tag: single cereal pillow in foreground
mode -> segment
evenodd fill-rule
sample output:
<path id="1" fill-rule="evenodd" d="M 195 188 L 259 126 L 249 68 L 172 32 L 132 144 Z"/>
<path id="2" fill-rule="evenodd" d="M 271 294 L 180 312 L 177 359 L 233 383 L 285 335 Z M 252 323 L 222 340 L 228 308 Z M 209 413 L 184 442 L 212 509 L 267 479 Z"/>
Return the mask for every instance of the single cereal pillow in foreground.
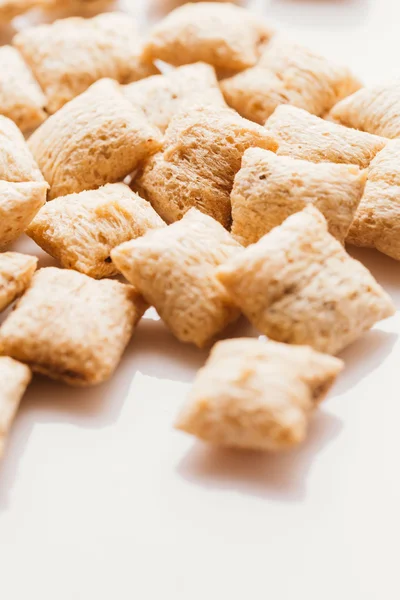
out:
<path id="1" fill-rule="evenodd" d="M 343 367 L 341 360 L 315 351 L 307 346 L 291 346 L 270 341 L 264 342 L 249 338 L 219 341 L 214 347 L 206 364 L 198 373 L 186 404 L 177 419 L 175 427 L 205 441 L 219 446 L 268 451 L 284 450 L 303 442 L 306 437 L 310 418 L 314 410 L 324 398 Z"/>
<path id="2" fill-rule="evenodd" d="M 385 147 L 374 159 L 371 163 L 368 172 L 368 179 L 362 199 L 347 237 L 349 243 L 358 246 L 375 248 L 380 251 L 395 259 L 400 261 L 400 171 L 399 167 L 400 147 L 400 140 L 391 140 Z"/>
<path id="3" fill-rule="evenodd" d="M 13 422 L 21 400 L 31 379 L 31 371 L 27 366 L 16 361 L 11 358 L 4 356 L 0 358 L 0 460 L 3 456 L 7 437 Z"/>
<path id="4" fill-rule="evenodd" d="M 112 260 L 121 272 L 156 310 L 176 337 L 181 341 L 193 343 L 199 347 L 205 346 L 231 322 L 238 318 L 239 312 L 234 306 L 223 287 L 216 279 L 214 273 L 217 266 L 241 251 L 241 247 L 217 221 L 195 209 L 191 209 L 181 221 L 162 229 L 151 231 L 142 237 L 123 244 L 111 252 Z"/>
<path id="5" fill-rule="evenodd" d="M 302 211 L 291 216 L 256 243 L 228 261 L 217 270 L 217 277 L 226 287 L 232 299 L 257 329 L 272 339 L 292 344 L 309 345 L 322 352 L 336 354 L 358 338 L 378 321 L 394 315 L 395 308 L 390 298 L 363 265 L 349 256 L 339 242 L 328 233 L 326 220 L 314 206 L 309 205 Z"/>
<path id="6" fill-rule="evenodd" d="M 226 227 L 230 225 L 231 213 L 230 194 L 236 172 L 240 169 L 241 159 L 245 150 L 253 145 L 276 151 L 277 144 L 264 128 L 241 117 L 232 110 L 225 107 L 209 106 L 196 106 L 183 111 L 172 119 L 165 136 L 163 151 L 150 158 L 135 181 L 136 188 L 142 196 L 149 200 L 155 209 L 166 222 L 170 223 L 181 218 L 189 208 L 194 207 L 213 217 Z"/>
<path id="7" fill-rule="evenodd" d="M 97 281 L 81 273 L 49 267 L 36 272 L 29 288 L 0 328 L 0 352 L 27 364 L 35 371 L 76 386 L 99 384 L 111 377 L 119 362 L 136 324 L 140 319 L 146 307 L 144 301 L 131 286 L 107 279 Z"/>
<path id="8" fill-rule="evenodd" d="M 311 114 L 303 109 L 288 105 L 281 105 L 274 112 L 265 124 L 268 133 L 275 138 L 279 147 L 276 153 L 314 162 L 330 162 L 350 164 L 354 164 L 362 168 L 366 168 L 374 157 L 387 143 L 386 139 L 367 133 L 351 129 L 323 119 Z"/>
<path id="9" fill-rule="evenodd" d="M 14 37 L 13 43 L 21 53 L 47 96 L 47 109 L 51 114 L 60 109 L 64 104 L 83 92 L 97 80 L 107 77 L 125 84 L 159 72 L 150 62 L 143 59 L 141 45 L 136 21 L 126 14 L 116 12 L 101 14 L 89 19 L 78 17 L 61 19 L 49 24 L 42 24 L 24 29 Z"/>
<path id="10" fill-rule="evenodd" d="M 239 242 L 246 246 L 257 241 L 272 229 L 280 224 L 290 215 L 301 210 L 308 204 L 313 204 L 320 210 L 327 220 L 329 232 L 343 244 L 352 222 L 364 189 L 366 178 L 366 171 L 361 171 L 357 166 L 332 163 L 314 163 L 285 156 L 279 156 L 269 151 L 257 148 L 249 148 L 244 154 L 240 171 L 236 175 L 231 195 L 232 213 L 232 233 Z"/>
<path id="11" fill-rule="evenodd" d="M 177 68 L 162 75 L 157 75 L 123 86 L 122 90 L 127 98 L 131 101 L 134 106 L 139 107 L 144 111 L 149 120 L 164 132 L 169 124 L 171 118 L 185 106 L 197 104 L 201 101 L 202 105 L 220 105 L 225 106 L 225 102 L 219 87 L 215 72 L 212 66 L 201 62 Z"/>
<path id="12" fill-rule="evenodd" d="M 282 104 L 290 104 L 306 110 L 315 115 L 324 116 L 337 102 L 360 88 L 360 84 L 346 67 L 340 66 L 298 44 L 287 40 L 280 36 L 275 36 L 265 49 L 257 65 L 221 82 L 221 88 L 228 104 L 238 111 L 242 116 L 262 124 L 272 114 L 276 107 Z"/>
<path id="13" fill-rule="evenodd" d="M 13 252 L 0 253 L 0 311 L 2 311 L 10 305 L 16 298 L 22 294 L 29 285 L 33 275 L 37 267 L 38 260 L 36 257 Z"/>
<path id="14" fill-rule="evenodd" d="M 400 81 L 394 83 L 363 88 L 337 104 L 333 108 L 330 114 L 332 119 L 346 126 L 389 138 L 396 138 L 400 137 Z"/>
<path id="15" fill-rule="evenodd" d="M 169 13 L 162 21 L 155 25 L 144 48 L 145 56 L 151 59 L 160 59 L 175 66 L 201 61 L 208 63 L 219 69 L 238 71 L 254 65 L 257 61 L 263 45 L 272 36 L 272 30 L 267 26 L 262 18 L 242 8 L 229 3 L 224 4 L 212 2 L 186 3 Z"/>
<path id="16" fill-rule="evenodd" d="M 142 111 L 134 108 L 121 92 L 117 83 L 107 78 L 95 83 L 85 92 L 67 104 L 38 128 L 29 140 L 29 146 L 51 188 L 49 194 L 50 199 L 60 196 L 78 192 L 121 180 L 137 168 L 140 162 L 159 149 L 161 145 L 161 135 L 158 129 L 147 121 Z"/>
<path id="17" fill-rule="evenodd" d="M 130 190 L 124 183 L 106 184 L 98 189 L 60 197 L 46 204 L 39 212 L 26 232 L 35 242 L 49 254 L 59 260 L 63 267 L 75 269 L 92 277 L 99 278 L 115 275 L 117 271 L 110 258 L 110 253 L 113 248 L 127 241 L 141 236 L 149 230 L 165 226 L 165 224 L 148 202 Z"/>

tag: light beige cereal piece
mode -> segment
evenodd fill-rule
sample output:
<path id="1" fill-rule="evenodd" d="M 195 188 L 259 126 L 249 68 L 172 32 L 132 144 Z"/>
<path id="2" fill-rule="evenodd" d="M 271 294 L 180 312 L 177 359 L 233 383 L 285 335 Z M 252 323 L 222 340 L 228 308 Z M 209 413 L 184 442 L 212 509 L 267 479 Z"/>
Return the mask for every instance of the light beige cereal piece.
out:
<path id="1" fill-rule="evenodd" d="M 0 352 L 28 364 L 35 371 L 76 386 L 94 385 L 104 382 L 113 374 L 136 325 L 147 307 L 133 287 L 108 279 L 98 281 L 75 271 L 48 267 L 36 272 L 28 289 L 0 328 Z"/>
<path id="2" fill-rule="evenodd" d="M 290 216 L 286 221 L 218 269 L 217 277 L 225 285 L 233 300 L 254 325 L 264 334 L 277 341 L 300 345 L 309 345 L 322 352 L 336 354 L 373 326 L 378 321 L 394 314 L 395 309 L 391 300 L 366 268 L 348 255 L 341 244 L 328 233 L 326 220 L 314 206 L 309 205 L 302 211 Z"/>
<path id="3" fill-rule="evenodd" d="M 35 8 L 46 8 L 51 5 L 52 0 L 0 0 L 0 22 L 7 22 L 11 20 L 15 17 Z"/>
<path id="4" fill-rule="evenodd" d="M 378 154 L 371 163 L 368 172 L 368 179 L 362 199 L 347 238 L 348 242 L 357 246 L 372 247 L 395 259 L 400 261 L 400 171 L 399 167 L 400 147 L 400 140 L 391 140 L 382 151 Z"/>
<path id="5" fill-rule="evenodd" d="M 49 199 L 98 187 L 104 184 L 115 182 L 122 179 L 129 174 L 148 156 L 159 149 L 161 145 L 161 135 L 158 129 L 149 123 L 141 111 L 134 108 L 120 91 L 117 83 L 111 80 L 105 79 L 94 84 L 85 92 L 67 104 L 38 128 L 30 138 L 29 145 L 50 187 Z"/>
<path id="6" fill-rule="evenodd" d="M 46 100 L 40 88 L 33 77 L 32 73 L 26 65 L 18 51 L 11 46 L 5 45 L 0 48 L 0 114 L 12 119 L 22 131 L 27 131 L 35 128 L 43 122 L 47 116 L 44 110 Z"/>
<path id="7" fill-rule="evenodd" d="M 280 224 L 290 215 L 301 210 L 308 204 L 313 204 L 320 210 L 327 220 L 329 232 L 343 244 L 352 222 L 364 189 L 366 178 L 366 171 L 361 171 L 357 166 L 332 163 L 321 163 L 317 164 L 285 156 L 279 156 L 269 151 L 257 148 L 250 148 L 244 153 L 241 170 L 236 175 L 231 195 L 232 213 L 232 233 L 239 242 L 246 246 L 257 241 L 272 229 Z"/>
<path id="8" fill-rule="evenodd" d="M 323 116 L 340 100 L 359 89 L 361 85 L 346 67 L 342 67 L 298 44 L 288 41 L 280 36 L 275 36 L 265 49 L 256 66 L 221 82 L 221 87 L 228 104 L 234 108 L 243 116 L 262 124 L 272 114 L 276 107 L 282 104 L 290 104 L 306 110 L 315 115 Z"/>
<path id="9" fill-rule="evenodd" d="M 224 4 L 209 2 L 188 3 L 174 10 L 170 14 L 154 27 L 144 48 L 145 55 L 152 59 L 160 59 L 174 65 L 179 65 L 202 61 L 211 64 L 218 69 L 239 70 L 252 66 L 257 62 L 262 46 L 272 35 L 272 30 L 267 26 L 262 18 L 242 8 L 229 3 Z"/>
<path id="10" fill-rule="evenodd" d="M 0 253 L 0 312 L 6 308 L 18 297 L 24 292 L 29 285 L 33 275 L 37 267 L 38 260 L 36 257 L 13 252 Z"/>
<path id="11" fill-rule="evenodd" d="M 13 422 L 21 400 L 31 379 L 31 372 L 28 367 L 8 357 L 0 357 L 0 460 L 3 456 L 7 437 Z"/>
<path id="12" fill-rule="evenodd" d="M 0 181 L 0 249 L 3 249 L 16 240 L 26 229 L 41 207 L 45 204 L 48 184 L 44 182 L 25 182 L 17 183 L 4 181 Z"/>
<path id="13" fill-rule="evenodd" d="M 215 268 L 238 252 L 242 248 L 217 221 L 195 209 L 191 209 L 180 221 L 168 227 L 152 231 L 137 239 L 121 245 L 111 252 L 112 259 L 118 269 L 142 294 L 148 303 L 155 307 L 160 316 L 178 339 L 202 347 L 206 345 L 231 322 L 237 319 L 239 312 L 233 305 L 223 287 L 216 279 L 214 275 Z"/>
<path id="14" fill-rule="evenodd" d="M 267 121 L 265 126 L 269 134 L 275 138 L 279 146 L 277 153 L 314 162 L 329 162 L 355 164 L 362 168 L 366 168 L 374 157 L 387 143 L 386 139 L 367 133 L 351 129 L 335 123 L 330 122 L 313 115 L 306 111 L 290 105 L 280 105 Z"/>
<path id="15" fill-rule="evenodd" d="M 46 204 L 39 212 L 26 233 L 42 248 L 49 254 L 59 260 L 63 267 L 77 270 L 95 278 L 107 277 L 116 274 L 117 270 L 111 261 L 110 254 L 112 249 L 122 243 L 142 235 L 148 230 L 166 226 L 162 220 L 147 201 L 142 199 L 123 183 L 115 183 L 93 190 L 58 198 Z"/>
<path id="16" fill-rule="evenodd" d="M 97 80 L 107 77 L 118 80 L 122 84 L 159 72 L 152 64 L 141 57 L 142 52 L 135 20 L 123 13 L 105 13 L 89 19 L 74 17 L 57 20 L 51 24 L 44 24 L 24 29 L 14 37 L 13 42 L 29 65 L 47 97 L 47 108 L 50 113 L 54 113 L 66 103 L 83 92 Z"/>
<path id="17" fill-rule="evenodd" d="M 150 201 L 154 208 L 167 223 L 180 219 L 190 207 L 195 207 L 213 217 L 225 226 L 229 226 L 231 215 L 230 195 L 235 174 L 239 170 L 242 154 L 248 147 L 255 146 L 275 150 L 277 145 L 264 128 L 244 119 L 232 110 L 224 107 L 211 106 L 203 107 L 197 106 L 181 112 L 172 119 L 166 133 L 163 152 L 158 153 L 148 161 L 135 183 L 139 192 Z"/>
<path id="18" fill-rule="evenodd" d="M 389 138 L 396 138 L 400 137 L 400 82 L 399 81 L 389 84 L 363 88 L 337 104 L 331 111 L 330 116 L 332 119 L 346 126 L 350 127 Z"/>
<path id="19" fill-rule="evenodd" d="M 139 107 L 144 111 L 149 120 L 164 132 L 172 117 L 186 105 L 192 105 L 200 102 L 204 105 L 208 104 L 225 105 L 214 70 L 211 66 L 204 63 L 197 63 L 177 68 L 163 75 L 156 75 L 124 86 L 123 90 L 126 96 L 134 106 Z"/>
<path id="20" fill-rule="evenodd" d="M 0 181 L 6 181 L 13 182 L 34 181 L 43 182 L 43 176 L 30 151 L 21 132 L 13 121 L 6 117 L 0 115 Z"/>
<path id="21" fill-rule="evenodd" d="M 178 417 L 175 427 L 205 441 L 219 446 L 268 451 L 281 451 L 303 442 L 306 437 L 310 418 L 314 410 L 323 399 L 343 367 L 341 360 L 315 351 L 307 346 L 294 347 L 270 341 L 264 343 L 258 340 L 243 338 L 218 342 L 214 347 L 206 364 L 198 373 L 186 403 Z"/>

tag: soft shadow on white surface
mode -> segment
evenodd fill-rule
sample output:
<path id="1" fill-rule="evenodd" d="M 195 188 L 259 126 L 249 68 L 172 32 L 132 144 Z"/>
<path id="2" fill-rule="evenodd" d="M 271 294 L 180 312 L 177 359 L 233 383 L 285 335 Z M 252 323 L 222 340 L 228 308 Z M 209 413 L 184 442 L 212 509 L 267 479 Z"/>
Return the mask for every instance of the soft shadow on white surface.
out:
<path id="1" fill-rule="evenodd" d="M 280 23 L 298 27 L 305 26 L 317 26 L 320 28 L 325 28 L 330 31 L 335 28 L 340 29 L 352 27 L 366 19 L 368 15 L 368 11 L 371 5 L 371 0 L 271 0 L 267 5 L 267 13 L 276 19 Z M 254 4 L 261 12 L 265 12 L 265 4 L 264 0 L 257 0 Z"/>
<path id="2" fill-rule="evenodd" d="M 302 446 L 282 454 L 272 454 L 219 449 L 213 448 L 197 441 L 178 465 L 178 472 L 180 476 L 189 482 L 207 488 L 213 488 L 258 496 L 267 499 L 288 502 L 300 502 L 307 494 L 307 476 L 314 460 L 318 460 L 318 453 L 337 437 L 342 427 L 342 421 L 335 416 L 320 410 L 314 417 L 311 424 L 308 438 Z"/>

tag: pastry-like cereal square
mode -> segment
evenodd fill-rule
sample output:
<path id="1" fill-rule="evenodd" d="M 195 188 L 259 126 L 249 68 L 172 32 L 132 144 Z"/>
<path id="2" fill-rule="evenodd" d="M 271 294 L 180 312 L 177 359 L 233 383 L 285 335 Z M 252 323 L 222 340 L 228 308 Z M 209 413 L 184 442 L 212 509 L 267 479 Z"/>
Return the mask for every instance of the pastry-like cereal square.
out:
<path id="1" fill-rule="evenodd" d="M 41 124 L 47 116 L 44 110 L 46 100 L 41 89 L 33 77 L 32 73 L 26 65 L 18 51 L 11 46 L 5 45 L 0 48 L 0 114 L 12 119 L 22 131 L 27 131 L 35 128 Z"/>
<path id="2" fill-rule="evenodd" d="M 51 24 L 43 24 L 25 29 L 14 37 L 13 43 L 22 54 L 42 88 L 47 98 L 47 109 L 51 114 L 60 109 L 64 104 L 83 92 L 97 80 L 107 77 L 123 83 L 134 81 L 159 72 L 150 62 L 143 59 L 141 45 L 139 40 L 136 22 L 125 13 L 104 13 L 89 19 L 74 17 L 57 20 Z"/>
<path id="3" fill-rule="evenodd" d="M 313 411 L 326 395 L 343 365 L 341 360 L 318 352 L 306 346 L 290 346 L 271 341 L 264 343 L 256 339 L 243 338 L 218 342 L 214 347 L 206 364 L 198 373 L 186 403 L 177 419 L 177 428 L 215 445 L 266 451 L 281 451 L 301 443 L 307 435 L 308 424 Z"/>
<path id="4" fill-rule="evenodd" d="M 264 334 L 277 341 L 300 345 L 309 345 L 322 352 L 336 354 L 373 326 L 378 321 L 393 315 L 395 311 L 392 301 L 363 265 L 349 256 L 339 242 L 328 233 L 326 220 L 314 206 L 309 205 L 302 211 L 290 216 L 286 221 L 218 269 L 217 277 L 225 285 L 233 300 L 254 325 Z"/>
<path id="5" fill-rule="evenodd" d="M 8 306 L 19 296 L 24 292 L 29 285 L 37 266 L 38 259 L 36 257 L 13 252 L 0 253 L 0 312 Z"/>
<path id="6" fill-rule="evenodd" d="M 8 357 L 0 357 L 0 460 L 3 455 L 7 437 L 19 406 L 20 402 L 31 379 L 31 372 L 28 367 Z"/>
<path id="7" fill-rule="evenodd" d="M 39 127 L 30 138 L 29 145 L 43 173 L 51 188 L 49 194 L 50 199 L 60 196 L 96 188 L 122 179 L 136 169 L 140 162 L 161 147 L 161 135 L 158 129 L 149 123 L 141 110 L 134 108 L 121 92 L 117 83 L 107 78 L 95 83 L 85 92 L 68 103 Z"/>
<path id="8" fill-rule="evenodd" d="M 148 230 L 165 226 L 162 220 L 147 201 L 142 199 L 123 183 L 106 184 L 97 190 L 86 191 L 59 198 L 47 203 L 39 212 L 27 231 L 28 235 L 49 254 L 59 260 L 63 267 L 77 270 L 95 278 L 107 277 L 116 274 L 117 270 L 111 261 L 110 253 L 113 248 L 127 241 L 142 235 Z"/>
<path id="9" fill-rule="evenodd" d="M 152 231 L 137 239 L 123 244 L 112 251 L 111 256 L 116 266 L 122 273 L 139 291 L 149 304 L 153 305 L 163 320 L 180 341 L 193 343 L 200 347 L 207 345 L 214 337 L 239 316 L 239 312 L 233 305 L 224 288 L 216 279 L 214 274 L 215 268 L 241 250 L 240 246 L 218 222 L 195 209 L 191 209 L 180 221 L 168 227 Z"/>
<path id="10" fill-rule="evenodd" d="M 343 244 L 352 222 L 364 189 L 367 171 L 361 171 L 357 166 L 332 163 L 314 163 L 286 156 L 279 156 L 269 151 L 257 148 L 251 148 L 244 153 L 241 170 L 236 175 L 231 195 L 232 211 L 232 233 L 239 242 L 246 246 L 257 241 L 272 229 L 280 224 L 290 215 L 301 210 L 308 204 L 314 204 L 326 218 L 329 232 Z"/>
<path id="11" fill-rule="evenodd" d="M 17 182 L 43 182 L 43 176 L 38 167 L 21 132 L 13 121 L 6 117 L 0 115 L 0 181 Z"/>
<path id="12" fill-rule="evenodd" d="M 241 157 L 246 149 L 254 145 L 276 151 L 277 145 L 264 128 L 241 117 L 232 110 L 224 107 L 211 106 L 203 107 L 199 106 L 183 111 L 173 118 L 167 130 L 164 143 L 164 150 L 147 161 L 142 172 L 135 182 L 138 192 L 149 200 L 155 209 L 166 222 L 170 223 L 181 218 L 189 208 L 194 207 L 213 217 L 226 227 L 230 224 L 231 215 L 230 194 L 236 172 L 240 169 Z"/>
<path id="13" fill-rule="evenodd" d="M 346 126 L 374 134 L 389 138 L 396 138 L 400 137 L 400 81 L 390 84 L 363 88 L 335 105 L 331 111 L 330 116 L 333 120 Z"/>
<path id="14" fill-rule="evenodd" d="M 256 66 L 225 80 L 220 84 L 227 103 L 234 108 L 244 117 L 263 124 L 280 104 L 290 104 L 306 110 L 315 115 L 323 116 L 340 100 L 359 89 L 360 84 L 347 68 L 339 66 L 325 58 L 298 44 L 276 36 L 267 46 Z"/>
<path id="15" fill-rule="evenodd" d="M 142 108 L 149 120 L 164 132 L 168 126 L 171 118 L 185 106 L 197 104 L 201 101 L 202 105 L 225 105 L 214 70 L 211 66 L 204 63 L 197 63 L 177 68 L 163 75 L 155 75 L 127 85 L 123 87 L 124 93 L 134 106 Z"/>
<path id="16" fill-rule="evenodd" d="M 368 178 L 364 193 L 348 235 L 347 241 L 357 246 L 368 247 L 373 247 L 395 259 L 400 261 L 400 171 L 399 167 L 400 147 L 400 140 L 391 140 L 380 153 L 378 153 L 370 165 L 368 172 Z"/>
<path id="17" fill-rule="evenodd" d="M 229 3 L 224 4 L 212 2 L 186 3 L 174 10 L 170 14 L 154 27 L 144 48 L 145 55 L 152 59 L 160 59 L 174 65 L 179 65 L 202 61 L 210 64 L 219 69 L 228 70 L 241 70 L 254 65 L 257 61 L 263 44 L 272 36 L 272 30 L 264 23 L 263 19 L 242 8 Z"/>
<path id="18" fill-rule="evenodd" d="M 108 279 L 97 281 L 81 273 L 49 267 L 36 272 L 28 289 L 0 328 L 0 352 L 28 364 L 35 371 L 76 386 L 99 384 L 109 378 L 116 368 L 135 327 L 145 309 L 145 304 L 133 287 Z"/>
<path id="19" fill-rule="evenodd" d="M 313 115 L 306 111 L 290 105 L 281 105 L 274 112 L 265 124 L 267 130 L 276 140 L 279 146 L 277 153 L 315 162 L 331 162 L 357 165 L 362 168 L 366 168 L 374 157 L 387 143 L 386 139 L 367 133 L 355 130 L 323 119 Z"/>
<path id="20" fill-rule="evenodd" d="M 41 207 L 45 204 L 48 185 L 44 182 L 25 182 L 17 183 L 4 181 L 0 181 L 0 249 L 3 249 L 16 240 L 26 229 Z"/>

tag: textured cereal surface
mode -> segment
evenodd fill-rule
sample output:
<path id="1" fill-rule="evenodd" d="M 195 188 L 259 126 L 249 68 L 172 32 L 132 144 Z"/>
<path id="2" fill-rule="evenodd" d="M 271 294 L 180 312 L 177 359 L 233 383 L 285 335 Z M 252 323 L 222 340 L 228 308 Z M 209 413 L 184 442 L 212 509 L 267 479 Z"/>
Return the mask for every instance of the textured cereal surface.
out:
<path id="1" fill-rule="evenodd" d="M 97 281 L 78 272 L 49 267 L 36 271 L 29 288 L 0 328 L 0 352 L 28 364 L 35 371 L 76 386 L 99 384 L 109 378 L 116 368 L 135 327 L 146 307 L 142 299 L 132 287 L 112 280 Z"/>
<path id="2" fill-rule="evenodd" d="M 166 226 L 148 202 L 142 199 L 123 183 L 106 184 L 101 188 L 58 198 L 46 204 L 39 212 L 26 232 L 36 243 L 52 256 L 58 259 L 63 267 L 77 270 L 92 277 L 99 278 L 114 275 L 117 271 L 110 258 L 110 253 L 113 248 L 124 242 L 143 235 L 147 230 Z"/>
<path id="3" fill-rule="evenodd" d="M 29 285 L 37 266 L 38 260 L 36 257 L 13 252 L 0 253 L 0 312 L 8 306 L 19 296 L 22 294 Z"/>
<path id="4" fill-rule="evenodd" d="M 3 249 L 16 240 L 26 229 L 41 207 L 45 204 L 48 186 L 45 182 L 25 182 L 17 183 L 4 181 L 0 181 L 0 249 Z"/>
<path id="5" fill-rule="evenodd" d="M 205 107 L 197 106 L 182 112 L 172 119 L 165 136 L 164 149 L 149 160 L 135 183 L 139 192 L 150 201 L 154 208 L 168 224 L 181 218 L 189 208 L 194 207 L 211 216 L 225 226 L 229 226 L 231 217 L 230 195 L 235 174 L 239 170 L 242 156 L 247 147 L 255 146 L 275 150 L 277 145 L 263 127 L 244 119 L 232 110 L 224 107 L 210 106 Z"/>
<path id="6" fill-rule="evenodd" d="M 31 372 L 28 367 L 8 357 L 0 357 L 0 460 L 3 455 L 7 437 L 13 422 L 21 400 L 31 379 Z"/>
<path id="7" fill-rule="evenodd" d="M 78 192 L 121 180 L 135 169 L 142 161 L 161 147 L 161 138 L 159 130 L 149 123 L 141 111 L 133 107 L 120 91 L 118 84 L 111 80 L 105 79 L 94 84 L 85 92 L 67 104 L 38 128 L 29 140 L 29 146 L 51 188 L 49 194 L 50 199 L 60 196 Z"/>
<path id="8" fill-rule="evenodd" d="M 277 153 L 315 162 L 331 162 L 353 164 L 365 169 L 374 157 L 387 143 L 386 139 L 367 133 L 351 129 L 325 120 L 313 115 L 302 109 L 287 105 L 280 105 L 266 122 L 266 129 L 276 140 L 279 146 Z"/>
<path id="9" fill-rule="evenodd" d="M 45 8 L 51 4 L 53 0 L 0 0 L 0 22 L 6 22 L 11 20 L 15 17 L 24 13 L 34 8 Z"/>
<path id="10" fill-rule="evenodd" d="M 211 65 L 204 63 L 197 63 L 177 68 L 163 75 L 155 75 L 127 85 L 123 87 L 124 93 L 134 106 L 142 109 L 150 121 L 160 129 L 165 131 L 172 117 L 185 107 L 201 102 L 202 106 L 208 104 L 225 105 L 214 70 Z"/>
<path id="11" fill-rule="evenodd" d="M 231 322 L 239 316 L 239 312 L 233 305 L 224 288 L 214 277 L 214 269 L 241 250 L 240 246 L 218 222 L 195 209 L 191 209 L 180 221 L 168 227 L 150 232 L 139 238 L 126 243 L 113 250 L 111 254 L 113 262 L 121 272 L 156 310 L 176 337 L 183 342 L 189 342 L 201 347 L 206 345 Z"/>
<path id="12" fill-rule="evenodd" d="M 400 140 L 391 140 L 386 146 L 375 158 L 371 163 L 368 173 L 368 178 L 364 194 L 347 238 L 348 242 L 358 246 L 373 247 L 395 259 L 400 261 L 400 171 L 399 167 L 400 147 Z"/>
<path id="13" fill-rule="evenodd" d="M 0 180 L 12 182 L 43 181 L 43 176 L 36 163 L 21 132 L 13 121 L 4 116 L 0 116 Z"/>
<path id="14" fill-rule="evenodd" d="M 25 29 L 14 37 L 13 42 L 23 56 L 47 96 L 47 109 L 51 114 L 60 109 L 64 104 L 83 92 L 96 81 L 106 77 L 117 80 L 121 83 L 137 80 L 159 72 L 152 64 L 141 57 L 142 51 L 136 21 L 126 14 L 116 12 L 100 14 L 90 19 L 72 17 L 58 20 L 51 24 L 42 24 Z"/>
<path id="15" fill-rule="evenodd" d="M 266 47 L 256 66 L 222 81 L 221 86 L 227 103 L 238 111 L 242 116 L 263 124 L 280 104 L 289 104 L 299 107 L 319 116 L 325 115 L 337 102 L 360 88 L 360 84 L 347 68 L 335 64 L 305 47 L 277 35 Z"/>
<path id="16" fill-rule="evenodd" d="M 371 133 L 390 138 L 396 138 L 400 137 L 400 81 L 390 84 L 363 88 L 334 106 L 330 114 L 331 118 L 343 125 Z"/>
<path id="17" fill-rule="evenodd" d="M 154 27 L 145 46 L 145 55 L 152 59 L 157 58 L 174 65 L 179 65 L 202 61 L 210 64 L 220 69 L 233 70 L 239 70 L 252 66 L 257 62 L 262 46 L 272 35 L 272 30 L 265 24 L 261 18 L 242 8 L 229 3 L 197 2 L 199 3 L 188 3 L 175 9 Z"/>
<path id="18" fill-rule="evenodd" d="M 264 334 L 277 341 L 301 345 L 309 345 L 320 351 L 335 354 L 354 341 L 378 321 L 394 314 L 395 309 L 391 300 L 366 268 L 348 255 L 341 244 L 328 233 L 326 220 L 314 206 L 309 205 L 304 210 L 293 215 L 258 241 L 217 269 L 217 277 L 225 285 L 233 300 L 254 325 Z"/>
<path id="19" fill-rule="evenodd" d="M 361 171 L 357 166 L 332 163 L 314 163 L 285 156 L 279 156 L 269 151 L 257 148 L 249 148 L 244 154 L 240 171 L 236 175 L 231 195 L 232 213 L 232 233 L 239 242 L 246 246 L 257 241 L 272 229 L 280 224 L 290 215 L 301 210 L 308 204 L 314 204 L 326 218 L 330 233 L 343 243 L 352 222 L 364 189 L 367 171 Z"/>
<path id="20" fill-rule="evenodd" d="M 8 45 L 0 46 L 0 114 L 12 119 L 22 131 L 28 131 L 37 127 L 44 121 L 47 115 L 44 110 L 46 100 L 42 91 L 20 54 L 16 49 Z"/>
<path id="21" fill-rule="evenodd" d="M 201 439 L 216 445 L 268 451 L 278 451 L 297 445 L 305 439 L 311 414 L 326 394 L 343 366 L 342 360 L 317 352 L 306 346 L 295 347 L 270 341 L 264 343 L 258 340 L 243 338 L 218 342 L 214 347 L 206 364 L 198 373 L 186 404 L 177 419 L 176 427 Z"/>

